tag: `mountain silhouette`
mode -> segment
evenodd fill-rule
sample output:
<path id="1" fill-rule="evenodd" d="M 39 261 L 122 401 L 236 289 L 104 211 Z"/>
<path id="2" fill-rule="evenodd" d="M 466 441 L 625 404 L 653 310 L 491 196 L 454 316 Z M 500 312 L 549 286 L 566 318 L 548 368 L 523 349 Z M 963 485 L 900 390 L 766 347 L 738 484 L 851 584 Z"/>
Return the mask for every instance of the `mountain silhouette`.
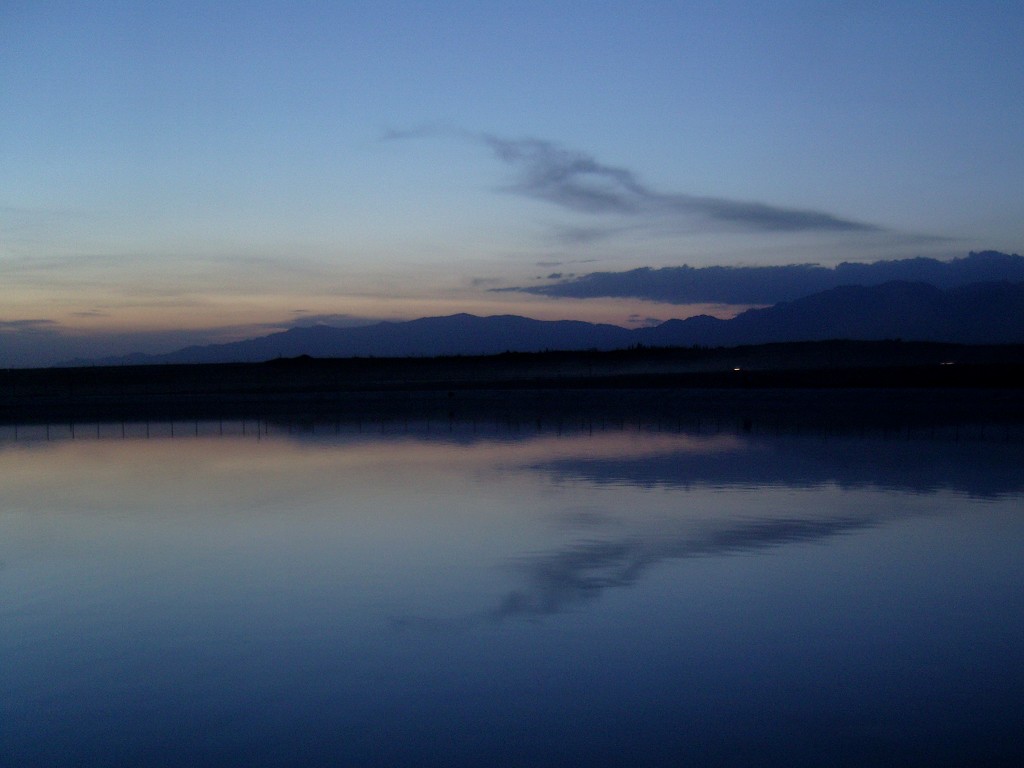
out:
<path id="1" fill-rule="evenodd" d="M 702 315 L 684 320 L 671 320 L 651 329 L 642 329 L 643 343 L 655 346 L 688 346 L 696 344 L 714 346 L 836 339 L 876 340 L 895 339 L 973 344 L 1016 343 L 1024 342 L 1024 283 L 978 283 L 943 290 L 929 284 L 893 281 L 877 286 L 842 286 L 767 308 L 749 310 L 727 321 Z"/>
<path id="2" fill-rule="evenodd" d="M 383 322 L 366 326 L 339 328 L 323 325 L 299 327 L 253 339 L 221 344 L 190 347 L 163 355 L 136 355 L 99 362 L 149 363 L 259 362 L 275 358 L 308 355 L 314 357 L 421 357 L 460 355 L 485 355 L 511 351 L 610 349 L 627 347 L 633 344 L 632 331 L 618 326 L 577 321 L 542 321 L 511 315 L 480 317 L 462 313 L 450 316 L 424 318 L 403 322 Z"/>
<path id="3" fill-rule="evenodd" d="M 895 339 L 973 344 L 1024 343 L 1024 283 L 997 282 L 977 283 L 943 290 L 927 283 L 894 281 L 875 286 L 844 285 L 766 308 L 749 310 L 727 321 L 702 315 L 632 330 L 612 325 L 570 321 L 543 321 L 510 315 L 481 317 L 465 314 L 343 328 L 322 325 L 296 328 L 262 337 L 230 343 L 190 347 L 163 355 L 133 355 L 90 362 L 94 364 L 257 362 L 283 357 L 418 357 L 495 354 L 508 351 L 527 352 L 550 350 L 620 349 L 636 345 L 659 346 L 728 346 L 777 342 L 846 339 L 866 340 Z"/>

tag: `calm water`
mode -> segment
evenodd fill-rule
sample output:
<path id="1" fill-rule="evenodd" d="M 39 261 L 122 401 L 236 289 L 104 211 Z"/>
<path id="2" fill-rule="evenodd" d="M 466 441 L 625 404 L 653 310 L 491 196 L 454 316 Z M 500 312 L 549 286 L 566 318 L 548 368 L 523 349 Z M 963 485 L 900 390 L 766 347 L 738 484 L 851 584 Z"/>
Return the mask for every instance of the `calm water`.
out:
<path id="1" fill-rule="evenodd" d="M 1024 763 L 1024 461 L 1020 444 L 996 437 L 855 437 L 667 432 L 633 428 L 558 432 L 421 424 L 361 432 L 351 427 L 292 429 L 232 423 L 171 425 L 79 427 L 75 436 L 28 427 L 0 439 L 0 765 L 525 765 L 1016 765 Z"/>

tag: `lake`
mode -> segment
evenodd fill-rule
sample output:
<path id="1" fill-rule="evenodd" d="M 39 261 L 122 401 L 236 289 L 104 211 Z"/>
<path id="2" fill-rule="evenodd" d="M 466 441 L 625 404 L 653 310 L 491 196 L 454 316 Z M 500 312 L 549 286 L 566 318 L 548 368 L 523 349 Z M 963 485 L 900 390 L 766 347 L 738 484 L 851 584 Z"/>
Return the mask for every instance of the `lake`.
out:
<path id="1" fill-rule="evenodd" d="M 735 429 L 724 425 L 550 424 L 405 420 L 385 423 L 196 422 L 4 427 L 0 439 L 0 765 L 79 765 L 625 766 L 1024 765 L 1024 454 L 1019 436 L 990 430 L 877 433 Z"/>

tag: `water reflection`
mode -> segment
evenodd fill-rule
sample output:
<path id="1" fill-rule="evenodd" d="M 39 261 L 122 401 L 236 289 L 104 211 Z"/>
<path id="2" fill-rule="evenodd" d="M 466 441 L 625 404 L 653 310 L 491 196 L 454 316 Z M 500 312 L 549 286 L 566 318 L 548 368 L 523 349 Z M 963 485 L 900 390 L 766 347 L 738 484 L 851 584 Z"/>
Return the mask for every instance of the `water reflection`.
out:
<path id="1" fill-rule="evenodd" d="M 664 560 L 705 556 L 726 556 L 792 543 L 814 541 L 859 530 L 874 524 L 871 519 L 843 518 L 822 520 L 789 518 L 742 523 L 730 528 L 709 529 L 692 536 L 680 536 L 669 530 L 663 536 L 577 543 L 559 551 L 539 555 L 522 562 L 520 570 L 524 573 L 526 585 L 509 593 L 491 615 L 496 618 L 543 615 L 561 612 L 599 597 L 604 590 L 615 587 L 627 587 L 636 583 L 648 569 Z"/>
<path id="2" fill-rule="evenodd" d="M 363 445 L 373 442 L 485 447 L 490 445 L 531 444 L 540 460 L 530 468 L 563 478 L 574 477 L 592 482 L 687 487 L 693 484 L 737 486 L 838 484 L 845 487 L 870 486 L 925 492 L 946 489 L 978 496 L 993 496 L 1024 491 L 1024 460 L 1008 447 L 1024 444 L 1024 433 L 1015 428 L 992 426 L 874 432 L 831 432 L 825 427 L 793 433 L 748 433 L 740 423 L 716 421 L 697 428 L 681 422 L 578 421 L 570 424 L 559 420 L 410 420 L 326 422 L 276 422 L 253 420 L 0 425 L 0 450 L 66 441 L 211 438 L 279 439 L 323 446 Z M 566 448 L 575 439 L 587 437 L 574 451 Z M 555 437 L 561 448 L 551 449 Z"/>
<path id="3" fill-rule="evenodd" d="M 556 459 L 536 467 L 558 477 L 576 477 L 599 483 L 623 483 L 631 485 L 661 485 L 685 488 L 696 483 L 720 486 L 757 486 L 781 484 L 800 486 L 834 483 L 844 487 L 877 487 L 903 491 L 928 492 L 944 489 L 986 498 L 1024 491 L 1024 460 L 1002 440 L 955 441 L 947 439 L 916 438 L 864 439 L 853 437 L 788 437 L 780 438 L 750 438 L 736 443 L 733 452 L 700 453 L 671 451 L 641 458 L 584 456 L 573 459 Z"/>
<path id="4" fill-rule="evenodd" d="M 197 422 L 180 425 L 104 425 L 61 436 L 38 427 L 0 436 L 0 713 L 0 764 L 287 765 L 291 764 L 446 765 L 513 764 L 728 765 L 1012 764 L 1021 754 L 1024 610 L 1021 604 L 1024 481 L 1020 445 L 991 435 L 887 438 L 710 430 L 479 423 L 291 424 Z"/>

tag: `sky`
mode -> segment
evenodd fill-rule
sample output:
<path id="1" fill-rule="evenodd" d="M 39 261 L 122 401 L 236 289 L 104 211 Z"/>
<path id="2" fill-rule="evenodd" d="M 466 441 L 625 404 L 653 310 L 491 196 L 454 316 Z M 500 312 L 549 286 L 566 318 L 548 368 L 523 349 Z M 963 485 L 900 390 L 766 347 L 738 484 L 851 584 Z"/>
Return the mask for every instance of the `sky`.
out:
<path id="1" fill-rule="evenodd" d="M 579 298 L 518 290 L 601 272 L 670 267 L 744 267 L 874 261 L 922 256 L 949 260 L 983 248 L 1018 253 L 1023 244 L 1024 4 L 1016 2 L 347 2 L 61 2 L 5 0 L 0 15 L 0 366 L 53 364 L 69 357 L 167 351 L 187 344 L 234 340 L 313 322 L 345 324 L 466 312 L 609 322 L 625 326 L 707 312 L 727 317 L 747 307 L 710 301 L 681 304 L 631 298 Z"/>

